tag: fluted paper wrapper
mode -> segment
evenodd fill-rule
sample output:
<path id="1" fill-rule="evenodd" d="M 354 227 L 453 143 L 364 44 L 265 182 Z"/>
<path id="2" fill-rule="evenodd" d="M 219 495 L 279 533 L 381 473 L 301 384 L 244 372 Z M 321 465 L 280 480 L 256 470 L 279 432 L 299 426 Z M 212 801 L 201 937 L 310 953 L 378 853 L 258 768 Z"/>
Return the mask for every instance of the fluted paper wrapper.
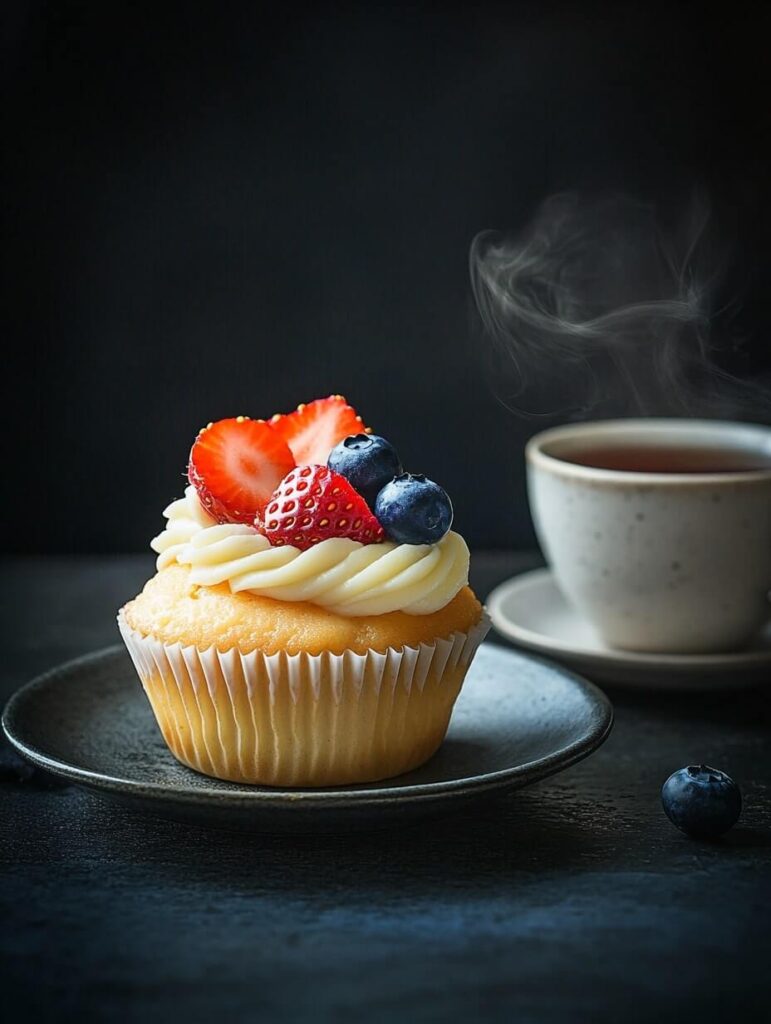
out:
<path id="1" fill-rule="evenodd" d="M 290 787 L 328 786 L 379 780 L 409 771 L 433 756 L 445 736 L 450 716 L 472 658 L 490 626 L 485 616 L 471 631 L 417 646 L 378 652 L 308 655 L 249 653 L 166 644 L 130 629 L 121 613 L 117 622 L 167 745 L 178 761 L 204 774 L 235 782 Z"/>

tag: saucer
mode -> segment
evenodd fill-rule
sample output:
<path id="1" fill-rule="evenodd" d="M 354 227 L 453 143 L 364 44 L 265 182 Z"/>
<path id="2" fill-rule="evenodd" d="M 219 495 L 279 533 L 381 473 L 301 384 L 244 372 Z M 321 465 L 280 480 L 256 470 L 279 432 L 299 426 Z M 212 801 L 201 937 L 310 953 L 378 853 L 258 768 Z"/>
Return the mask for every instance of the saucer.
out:
<path id="1" fill-rule="evenodd" d="M 487 600 L 486 606 L 494 627 L 500 634 L 518 645 L 541 653 L 583 673 L 596 681 L 621 686 L 667 689 L 729 689 L 771 681 L 771 622 L 750 648 L 738 652 L 696 655 L 641 653 L 612 649 L 603 643 L 592 628 L 565 599 L 550 569 L 538 569 L 515 577 L 498 586 Z"/>
<path id="2" fill-rule="evenodd" d="M 341 832 L 394 825 L 428 815 L 446 813 L 494 795 L 528 785 L 568 768 L 598 747 L 609 734 L 613 716 L 609 700 L 596 686 L 556 665 L 492 644 L 481 644 L 452 715 L 448 736 L 436 756 L 412 772 L 376 783 L 330 788 L 288 790 L 235 784 L 204 776 L 178 763 L 165 746 L 133 666 L 124 646 L 111 648 L 60 666 L 16 691 L 1 716 L 4 732 L 17 750 L 35 764 L 59 776 L 148 813 L 221 828 L 261 832 Z"/>

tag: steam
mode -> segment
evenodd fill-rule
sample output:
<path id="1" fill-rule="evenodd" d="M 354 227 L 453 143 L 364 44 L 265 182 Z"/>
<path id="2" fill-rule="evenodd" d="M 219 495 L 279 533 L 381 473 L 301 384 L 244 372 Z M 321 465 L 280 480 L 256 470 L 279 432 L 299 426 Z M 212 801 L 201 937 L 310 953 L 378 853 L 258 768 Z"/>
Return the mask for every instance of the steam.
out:
<path id="1" fill-rule="evenodd" d="M 722 342 L 714 337 L 717 312 L 712 306 L 726 266 L 710 230 L 710 209 L 704 197 L 695 194 L 680 222 L 664 232 L 652 206 L 623 196 L 589 201 L 567 192 L 547 198 L 522 234 L 509 238 L 490 231 L 479 233 L 471 245 L 470 266 L 472 289 L 483 324 L 498 357 L 496 376 L 508 389 L 503 399 L 522 413 L 569 411 L 579 416 L 601 407 L 608 414 L 726 415 L 740 407 L 746 412 L 768 402 L 760 390 L 733 377 L 714 361 Z M 526 410 L 523 403 L 534 391 L 543 408 Z"/>

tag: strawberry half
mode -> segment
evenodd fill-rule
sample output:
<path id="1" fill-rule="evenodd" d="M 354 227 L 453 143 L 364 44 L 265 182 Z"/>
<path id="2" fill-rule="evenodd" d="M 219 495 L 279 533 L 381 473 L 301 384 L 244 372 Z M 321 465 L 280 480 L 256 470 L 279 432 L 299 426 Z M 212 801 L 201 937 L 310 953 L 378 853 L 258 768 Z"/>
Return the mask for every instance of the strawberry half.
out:
<path id="1" fill-rule="evenodd" d="M 291 452 L 285 443 L 265 421 L 240 416 L 217 421 L 200 430 L 191 450 L 188 469 L 188 479 L 195 488 L 202 505 L 218 522 L 240 522 L 252 524 L 257 514 L 264 508 L 276 486 L 295 464 Z"/>
<path id="2" fill-rule="evenodd" d="M 276 489 L 262 516 L 257 518 L 255 525 L 270 541 L 273 546 L 291 545 L 304 550 L 329 538 L 348 538 L 364 544 L 376 543 L 383 540 L 384 531 L 364 500 L 345 478 L 324 466 L 309 465 L 294 469 L 284 478 Z"/>
<path id="3" fill-rule="evenodd" d="M 270 420 L 270 424 L 292 451 L 297 465 L 325 464 L 332 449 L 345 437 L 364 432 L 362 419 L 341 395 L 335 395 L 299 405 L 296 411 L 285 415 L 278 414 Z"/>

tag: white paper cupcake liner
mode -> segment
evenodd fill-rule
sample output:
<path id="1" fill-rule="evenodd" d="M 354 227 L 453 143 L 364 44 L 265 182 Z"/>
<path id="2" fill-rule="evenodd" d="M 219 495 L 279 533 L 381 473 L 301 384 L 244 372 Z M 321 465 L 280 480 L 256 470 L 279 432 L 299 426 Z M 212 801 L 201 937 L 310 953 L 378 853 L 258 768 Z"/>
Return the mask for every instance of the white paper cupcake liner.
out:
<path id="1" fill-rule="evenodd" d="M 336 655 L 326 652 L 319 655 L 228 651 L 164 643 L 130 629 L 121 612 L 117 622 L 169 749 L 181 762 L 205 774 L 237 782 L 283 786 L 324 786 L 378 780 L 410 770 L 430 758 L 444 738 L 452 709 L 474 654 L 490 627 L 486 615 L 471 631 L 412 647 Z"/>

